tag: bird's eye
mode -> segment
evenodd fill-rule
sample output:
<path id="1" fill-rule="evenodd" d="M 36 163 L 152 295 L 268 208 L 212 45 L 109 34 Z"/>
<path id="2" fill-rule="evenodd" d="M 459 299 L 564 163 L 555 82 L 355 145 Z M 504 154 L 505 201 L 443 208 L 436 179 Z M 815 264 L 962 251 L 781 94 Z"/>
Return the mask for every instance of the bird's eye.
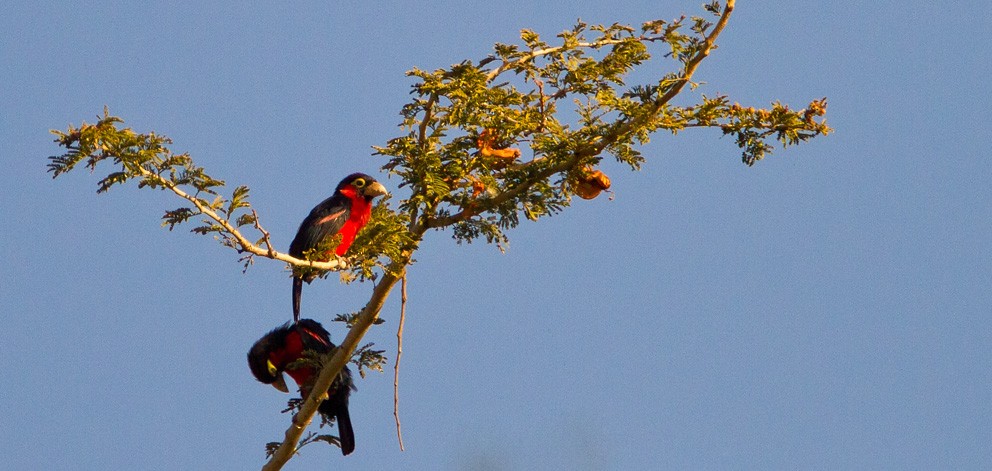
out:
<path id="1" fill-rule="evenodd" d="M 353 185 L 358 188 L 360 188 L 365 187 L 366 183 L 365 179 L 361 178 L 357 178 L 353 181 Z"/>

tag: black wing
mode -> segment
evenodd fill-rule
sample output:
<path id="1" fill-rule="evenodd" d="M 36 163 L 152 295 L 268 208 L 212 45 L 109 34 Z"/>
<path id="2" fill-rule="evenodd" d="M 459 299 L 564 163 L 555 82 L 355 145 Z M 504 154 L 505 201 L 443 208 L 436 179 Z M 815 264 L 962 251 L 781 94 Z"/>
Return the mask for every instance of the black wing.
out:
<path id="1" fill-rule="evenodd" d="M 293 257 L 302 258 L 305 252 L 316 247 L 326 238 L 336 235 L 350 217 L 351 201 L 344 195 L 336 191 L 335 194 L 314 207 L 301 224 L 295 237 L 290 246 L 289 252 Z"/>

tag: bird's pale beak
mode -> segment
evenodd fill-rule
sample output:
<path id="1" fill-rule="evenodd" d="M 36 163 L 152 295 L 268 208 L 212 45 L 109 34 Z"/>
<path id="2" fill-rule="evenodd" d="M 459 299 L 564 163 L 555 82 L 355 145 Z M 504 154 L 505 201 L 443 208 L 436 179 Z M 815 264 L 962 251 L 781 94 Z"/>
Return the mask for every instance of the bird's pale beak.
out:
<path id="1" fill-rule="evenodd" d="M 372 198 L 388 194 L 388 192 L 382 184 L 378 182 L 373 182 L 365 187 L 363 194 L 369 198 Z"/>
<path id="2" fill-rule="evenodd" d="M 286 384 L 283 374 L 279 373 L 277 376 L 275 382 L 271 383 L 274 388 L 285 393 L 290 392 Z"/>

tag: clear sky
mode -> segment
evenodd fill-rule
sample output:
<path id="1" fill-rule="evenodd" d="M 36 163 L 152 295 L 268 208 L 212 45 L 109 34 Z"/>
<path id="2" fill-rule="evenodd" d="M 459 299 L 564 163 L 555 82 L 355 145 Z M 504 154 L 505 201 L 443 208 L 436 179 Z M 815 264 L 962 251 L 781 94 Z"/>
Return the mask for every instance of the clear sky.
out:
<path id="1" fill-rule="evenodd" d="M 411 271 L 401 384 L 401 412 L 407 452 L 398 451 L 392 416 L 392 370 L 359 380 L 351 405 L 358 450 L 346 459 L 329 446 L 309 446 L 286 469 L 597 470 L 658 469 L 992 469 L 992 170 L 989 129 L 992 17 L 985 2 L 741 2 L 716 50 L 696 74 L 706 84 L 680 100 L 721 93 L 750 106 L 781 100 L 797 108 L 826 95 L 834 135 L 774 154 L 751 169 L 741 164 L 735 143 L 712 129 L 658 136 L 642 150 L 649 160 L 640 173 L 606 160 L 616 197 L 579 202 L 563 214 L 515 229 L 507 255 L 485 244 L 456 245 L 445 232 L 429 233 Z M 13 0 L 0 4 L 0 132 L 5 168 L 0 174 L 0 302 L 4 324 L 0 332 L 0 467 L 7 469 L 255 469 L 264 463 L 263 443 L 281 439 L 290 417 L 279 413 L 288 397 L 252 379 L 244 358 L 252 342 L 290 317 L 290 278 L 281 263 L 262 260 L 243 275 L 234 254 L 207 238 L 159 227 L 161 213 L 181 205 L 171 194 L 127 187 L 96 196 L 97 175 L 76 172 L 54 181 L 45 170 L 46 157 L 59 152 L 47 130 L 94 120 L 106 105 L 137 131 L 165 133 L 217 178 L 251 187 L 253 203 L 277 244 L 286 249 L 301 219 L 347 172 L 379 172 L 370 147 L 400 134 L 398 109 L 410 98 L 406 69 L 435 68 L 488 55 L 494 42 L 515 42 L 519 28 L 532 28 L 548 38 L 575 23 L 633 23 L 702 12 L 698 1 L 473 2 L 220 2 L 54 2 Z M 303 308 L 341 340 L 345 330 L 330 318 L 362 307 L 371 285 L 342 286 L 331 280 L 307 286 Z M 367 339 L 394 356 L 399 295 L 393 296 Z M 401 196 L 394 178 L 383 183 Z"/>

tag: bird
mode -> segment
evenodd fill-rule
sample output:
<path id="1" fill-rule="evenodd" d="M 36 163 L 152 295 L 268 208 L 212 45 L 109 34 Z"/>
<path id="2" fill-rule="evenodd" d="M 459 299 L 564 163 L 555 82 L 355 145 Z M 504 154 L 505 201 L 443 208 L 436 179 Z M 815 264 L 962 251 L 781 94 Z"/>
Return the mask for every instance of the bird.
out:
<path id="1" fill-rule="evenodd" d="M 371 215 L 372 201 L 375 197 L 388 194 L 386 188 L 370 176 L 362 173 L 355 173 L 346 177 L 337 185 L 334 194 L 314 207 L 302 222 L 290 246 L 289 253 L 293 257 L 302 259 L 307 251 L 318 248 L 325 241 L 340 234 L 340 241 L 333 251 L 336 256 L 344 256 L 361 228 L 365 226 Z M 303 281 L 310 283 L 318 275 L 314 273 L 302 273 L 298 270 L 294 270 L 293 281 L 293 320 L 298 321 L 300 317 L 301 294 Z M 327 259 L 331 253 L 326 253 Z"/>
<path id="2" fill-rule="evenodd" d="M 336 347 L 330 340 L 330 335 L 319 322 L 311 319 L 303 319 L 292 323 L 288 322 L 265 335 L 252 346 L 248 354 L 248 363 L 253 376 L 260 382 L 271 385 L 282 392 L 289 392 L 283 374 L 288 373 L 295 381 L 300 388 L 302 398 L 306 399 L 319 372 L 319 367 L 308 366 L 305 362 L 293 363 L 305 357 L 305 352 L 310 351 L 320 354 L 330 353 Z M 328 397 L 319 405 L 318 410 L 327 421 L 334 420 L 338 427 L 340 447 L 343 455 L 347 456 L 355 450 L 355 438 L 349 413 L 348 404 L 351 391 L 356 389 L 353 383 L 351 371 L 345 366 L 328 389 Z"/>

